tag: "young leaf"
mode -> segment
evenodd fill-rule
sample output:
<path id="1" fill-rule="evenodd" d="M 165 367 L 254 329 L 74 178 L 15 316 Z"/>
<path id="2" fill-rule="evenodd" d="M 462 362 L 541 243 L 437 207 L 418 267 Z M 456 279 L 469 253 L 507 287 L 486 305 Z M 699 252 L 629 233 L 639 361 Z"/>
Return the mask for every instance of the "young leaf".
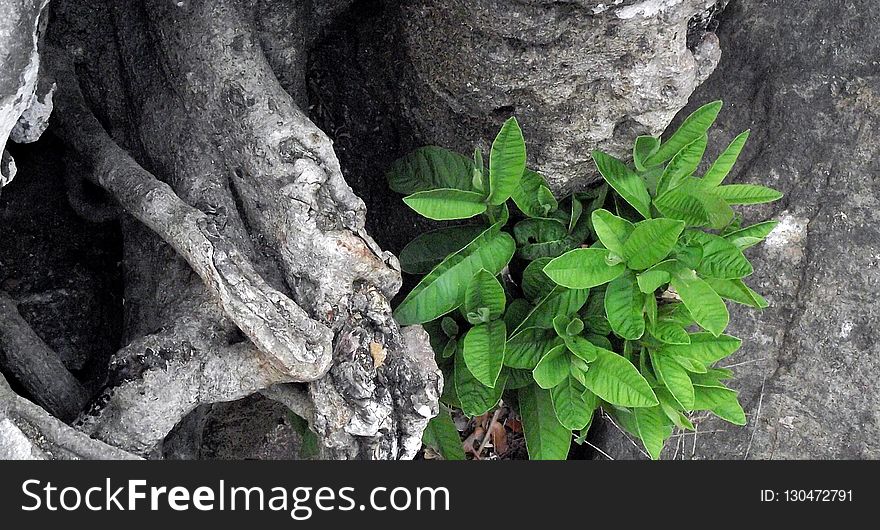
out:
<path id="1" fill-rule="evenodd" d="M 449 255 L 462 249 L 484 231 L 486 227 L 470 225 L 472 226 L 457 226 L 438 229 L 421 234 L 411 241 L 400 253 L 399 258 L 402 270 L 410 274 L 426 274 Z"/>
<path id="2" fill-rule="evenodd" d="M 572 194 L 571 201 L 572 202 L 571 209 L 571 214 L 568 228 L 569 232 L 574 231 L 575 228 L 583 212 L 583 206 L 581 202 Z"/>
<path id="3" fill-rule="evenodd" d="M 658 182 L 657 191 L 657 195 L 661 195 L 670 189 L 676 188 L 686 178 L 692 175 L 698 167 L 706 148 L 708 139 L 706 134 L 703 134 L 680 150 L 671 160 L 665 169 Z"/>
<path id="4" fill-rule="evenodd" d="M 419 192 L 443 188 L 451 188 L 468 191 L 473 191 L 472 184 L 473 163 L 470 159 L 459 154 L 437 146 L 426 146 L 418 149 L 398 160 L 393 164 L 386 175 L 391 189 L 396 192 L 409 195 Z"/>
<path id="5" fill-rule="evenodd" d="M 692 333 L 690 337 L 690 343 L 681 345 L 666 345 L 661 349 L 660 353 L 677 357 L 695 360 L 704 365 L 710 365 L 732 354 L 741 346 L 742 341 L 738 338 L 727 335 L 714 336 L 709 333 Z"/>
<path id="6" fill-rule="evenodd" d="M 597 359 L 598 355 L 595 345 L 585 338 L 580 336 L 569 336 L 563 338 L 566 346 L 574 356 L 588 363 L 595 361 Z"/>
<path id="7" fill-rule="evenodd" d="M 685 226 L 684 221 L 663 218 L 642 221 L 636 224 L 631 234 L 623 245 L 623 256 L 629 268 L 635 270 L 641 270 L 649 268 L 664 259 L 672 250 Z"/>
<path id="8" fill-rule="evenodd" d="M 498 318 L 504 313 L 506 301 L 504 289 L 496 277 L 485 269 L 481 269 L 473 277 L 469 283 L 466 291 L 464 307 L 466 312 L 475 312 L 484 307 L 489 310 L 489 318 L 493 320 Z"/>
<path id="9" fill-rule="evenodd" d="M 655 265 L 649 269 L 642 272 L 637 275 L 637 282 L 641 291 L 646 294 L 653 293 L 659 288 L 671 281 L 671 275 L 679 270 L 680 266 L 676 260 L 666 260 Z"/>
<path id="10" fill-rule="evenodd" d="M 768 307 L 768 302 L 759 294 L 750 288 L 741 279 L 734 279 L 730 280 L 726 279 L 706 278 L 706 282 L 723 298 L 745 305 L 761 309 Z"/>
<path id="11" fill-rule="evenodd" d="M 731 205 L 741 205 L 758 204 L 772 202 L 781 198 L 783 194 L 776 190 L 765 186 L 745 184 L 733 184 L 719 186 L 714 189 L 715 193 Z"/>
<path id="12" fill-rule="evenodd" d="M 714 187 L 720 185 L 729 173 L 736 161 L 751 132 L 747 130 L 737 136 L 719 156 L 706 173 L 702 180 L 702 184 L 706 187 Z"/>
<path id="13" fill-rule="evenodd" d="M 551 399 L 556 416 L 560 423 L 568 429 L 573 430 L 583 429 L 590 421 L 593 412 L 582 395 L 586 389 L 577 381 L 569 376 L 561 383 L 551 389 Z"/>
<path id="14" fill-rule="evenodd" d="M 660 406 L 645 408 L 635 408 L 632 412 L 634 416 L 637 431 L 638 435 L 649 455 L 654 460 L 658 460 L 666 440 L 672 433 L 672 427 L 666 415 L 662 410 Z"/>
<path id="15" fill-rule="evenodd" d="M 633 365 L 623 357 L 611 351 L 601 348 L 597 348 L 597 359 L 590 365 L 590 369 L 585 373 L 585 384 L 588 389 L 604 400 L 615 405 L 627 407 L 648 407 L 657 405 L 658 401 L 648 383 Z"/>
<path id="16" fill-rule="evenodd" d="M 493 143 L 490 154 L 489 170 L 490 190 L 488 202 L 493 205 L 499 205 L 507 201 L 520 184 L 526 165 L 526 148 L 522 132 L 515 118 L 510 118 L 505 122 Z"/>
<path id="17" fill-rule="evenodd" d="M 452 338 L 457 337 L 460 331 L 459 327 L 455 320 L 449 317 L 443 317 L 440 322 L 441 328 L 447 337 Z"/>
<path id="18" fill-rule="evenodd" d="M 761 242 L 769 235 L 778 224 L 778 221 L 769 221 L 760 223 L 723 235 L 726 240 L 737 246 L 740 250 L 744 250 Z"/>
<path id="19" fill-rule="evenodd" d="M 553 348 L 542 357 L 533 371 L 533 376 L 538 385 L 542 388 L 546 389 L 550 389 L 561 383 L 569 375 L 569 365 L 570 363 L 567 349 L 564 345 L 560 345 Z"/>
<path id="20" fill-rule="evenodd" d="M 449 256 L 427 275 L 419 283 L 407 296 L 394 312 L 394 316 L 401 325 L 419 324 L 433 320 L 457 308 L 464 302 L 465 294 L 468 283 L 475 273 L 483 268 L 494 274 L 498 274 L 511 258 L 515 249 L 515 242 L 511 236 L 492 227 L 482 233 L 463 249 Z"/>
<path id="21" fill-rule="evenodd" d="M 511 197 L 518 208 L 528 217 L 546 217 L 549 212 L 558 208 L 558 204 L 546 184 L 545 178 L 538 173 L 528 169 L 522 174 L 522 179 L 513 191 Z"/>
<path id="22" fill-rule="evenodd" d="M 408 206 L 424 217 L 435 220 L 452 220 L 469 218 L 482 213 L 486 211 L 486 205 L 481 194 L 476 192 L 466 191 L 448 188 L 418 192 L 402 199 Z"/>
<path id="23" fill-rule="evenodd" d="M 505 345 L 504 364 L 512 368 L 533 370 L 543 356 L 553 348 L 562 342 L 552 330 L 537 328 L 526 328 L 510 338 Z"/>
<path id="24" fill-rule="evenodd" d="M 439 414 L 430 420 L 424 432 L 423 441 L 426 445 L 433 448 L 442 456 L 444 460 L 466 460 L 463 448 L 462 441 L 449 412 L 448 408 L 441 404 Z"/>
<path id="25" fill-rule="evenodd" d="M 639 171 L 644 171 L 648 168 L 644 163 L 645 160 L 656 152 L 660 146 L 660 139 L 652 136 L 638 136 L 634 144 L 633 153 L 633 159 L 635 167 Z"/>
<path id="26" fill-rule="evenodd" d="M 578 248 L 565 253 L 549 262 L 544 268 L 544 272 L 557 284 L 572 289 L 585 289 L 606 283 L 618 277 L 627 269 L 623 262 L 612 265 L 608 263 L 609 253 L 608 249 L 588 248 Z"/>
<path id="27" fill-rule="evenodd" d="M 567 458 L 571 442 L 571 431 L 560 423 L 553 408 L 550 392 L 542 389 L 533 384 L 519 390 L 517 395 L 519 406 L 528 453 L 531 460 L 563 460 Z"/>
<path id="28" fill-rule="evenodd" d="M 463 358 L 468 369 L 475 378 L 487 387 L 494 388 L 503 366 L 506 336 L 506 329 L 503 321 L 498 320 L 477 325 L 470 329 L 464 339 L 463 346 Z"/>
<path id="29" fill-rule="evenodd" d="M 654 165 L 661 164 L 669 160 L 683 148 L 704 134 L 711 127 L 722 107 L 722 101 L 714 101 L 699 108 L 687 117 L 675 133 L 662 143 L 658 150 L 645 161 L 645 165 Z"/>
<path id="30" fill-rule="evenodd" d="M 629 169 L 623 162 L 600 151 L 593 151 L 592 155 L 597 168 L 603 177 L 614 190 L 646 219 L 650 219 L 650 196 L 643 180 Z"/>
<path id="31" fill-rule="evenodd" d="M 658 352 L 651 352 L 650 355 L 651 362 L 658 379 L 663 383 L 673 396 L 678 403 L 686 410 L 692 410 L 694 403 L 694 388 L 690 378 L 687 372 L 676 360 L 673 356 L 668 355 Z"/>
<path id="32" fill-rule="evenodd" d="M 605 309 L 609 324 L 614 332 L 619 336 L 628 340 L 636 340 L 641 338 L 645 330 L 645 323 L 643 311 L 644 305 L 644 295 L 637 287 L 634 279 L 630 273 L 621 276 L 609 283 L 605 295 Z"/>
<path id="33" fill-rule="evenodd" d="M 495 388 L 488 387 L 475 378 L 468 369 L 460 351 L 456 355 L 454 366 L 454 383 L 456 394 L 461 406 L 461 410 L 469 416 L 477 416 L 486 412 L 497 404 L 505 387 L 506 377 L 503 372 L 496 382 Z"/>
<path id="34" fill-rule="evenodd" d="M 585 326 L 583 321 L 579 318 L 575 317 L 567 324 L 565 331 L 567 336 L 575 336 L 579 335 L 583 331 Z"/>
<path id="35" fill-rule="evenodd" d="M 709 410 L 716 414 L 718 417 L 736 425 L 746 425 L 747 422 L 745 414 L 737 399 L 737 393 L 730 389 L 724 387 L 706 386 L 695 386 L 695 399 L 694 410 Z"/>
<path id="36" fill-rule="evenodd" d="M 619 255 L 624 256 L 624 244 L 632 233 L 635 227 L 632 223 L 623 218 L 619 217 L 604 209 L 597 209 L 592 213 L 591 217 L 593 228 L 598 238 L 606 248 Z"/>
<path id="37" fill-rule="evenodd" d="M 670 285 L 679 295 L 682 301 L 693 317 L 696 323 L 717 337 L 724 331 L 729 321 L 729 314 L 726 306 L 720 297 L 705 281 L 701 279 L 692 271 L 686 271 L 672 276 Z"/>
<path id="38" fill-rule="evenodd" d="M 522 323 L 515 329 L 514 334 L 521 330 L 529 327 L 552 328 L 553 319 L 559 315 L 570 315 L 576 313 L 584 304 L 589 294 L 589 289 L 573 289 L 557 286 L 536 305 Z"/>

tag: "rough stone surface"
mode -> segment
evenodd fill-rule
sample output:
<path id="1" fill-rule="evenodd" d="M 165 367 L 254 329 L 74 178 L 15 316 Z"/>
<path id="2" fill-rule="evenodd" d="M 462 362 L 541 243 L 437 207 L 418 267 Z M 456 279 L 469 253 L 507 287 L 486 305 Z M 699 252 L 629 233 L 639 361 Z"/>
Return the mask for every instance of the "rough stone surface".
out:
<path id="1" fill-rule="evenodd" d="M 32 103 L 39 76 L 39 58 L 38 45 L 44 25 L 43 9 L 49 0 L 0 0 L 0 12 L 4 13 L 0 19 L 0 153 L 3 153 L 7 138 L 25 111 Z M 9 160 L 4 160 L 0 168 L 0 187 L 5 185 L 15 176 L 15 165 Z"/>
<path id="2" fill-rule="evenodd" d="M 401 4 L 400 27 L 407 60 L 400 72 L 403 111 L 424 141 L 467 152 L 494 135 L 504 119 L 516 114 L 528 139 L 531 164 L 546 175 L 552 188 L 559 193 L 583 187 L 596 177 L 589 152 L 597 148 L 622 156 L 630 152 L 633 139 L 640 134 L 660 134 L 695 89 L 715 67 L 720 56 L 717 38 L 696 25 L 691 26 L 692 48 L 688 48 L 689 22 L 715 10 L 716 0 L 622 0 L 618 1 L 488 0 L 420 0 Z"/>
<path id="3" fill-rule="evenodd" d="M 714 419 L 699 422 L 700 435 L 673 439 L 664 457 L 777 459 L 880 458 L 880 347 L 876 339 L 880 325 L 880 303 L 875 293 L 880 282 L 880 162 L 880 33 L 876 30 L 880 4 L 871 0 L 840 2 L 809 0 L 799 3 L 796 16 L 784 1 L 736 0 L 721 17 L 719 34 L 725 58 L 710 79 L 696 92 L 683 115 L 701 103 L 722 97 L 726 102 L 712 140 L 715 155 L 737 132 L 751 127 L 752 137 L 731 180 L 772 185 L 787 194 L 776 205 L 746 209 L 748 221 L 774 217 L 782 222 L 765 244 L 748 251 L 757 271 L 748 282 L 765 295 L 772 306 L 760 313 L 738 307 L 732 308 L 730 333 L 744 338 L 744 346 L 727 364 L 737 365 L 733 387 L 739 390 L 749 424 L 739 428 Z M 610 428 L 595 442 L 614 458 L 638 457 L 638 452 Z"/>

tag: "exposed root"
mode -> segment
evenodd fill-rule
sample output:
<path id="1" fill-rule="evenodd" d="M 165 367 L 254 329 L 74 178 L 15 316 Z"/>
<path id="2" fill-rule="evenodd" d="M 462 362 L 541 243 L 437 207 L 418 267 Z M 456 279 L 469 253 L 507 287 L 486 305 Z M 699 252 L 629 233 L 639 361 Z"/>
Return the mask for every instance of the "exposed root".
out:
<path id="1" fill-rule="evenodd" d="M 96 460 L 137 459 L 137 456 L 97 440 L 92 439 L 48 414 L 45 410 L 14 393 L 1 373 L 0 375 L 0 459 L 87 459 Z"/>
<path id="2" fill-rule="evenodd" d="M 4 373 L 9 374 L 33 397 L 36 403 L 61 420 L 68 421 L 74 420 L 85 407 L 90 397 L 88 392 L 66 368 L 58 357 L 33 330 L 18 312 L 16 302 L 0 290 L 0 368 Z"/>

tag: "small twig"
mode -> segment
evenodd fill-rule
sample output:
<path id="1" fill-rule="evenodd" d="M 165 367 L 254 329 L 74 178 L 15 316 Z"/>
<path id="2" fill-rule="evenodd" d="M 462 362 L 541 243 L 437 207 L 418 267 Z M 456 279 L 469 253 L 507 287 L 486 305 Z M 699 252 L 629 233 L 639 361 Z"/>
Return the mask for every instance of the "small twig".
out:
<path id="1" fill-rule="evenodd" d="M 766 358 L 759 358 L 757 359 L 753 359 L 723 366 L 720 368 L 725 369 L 733 368 L 749 364 L 751 364 L 766 360 Z"/>
<path id="2" fill-rule="evenodd" d="M 485 433 L 482 441 L 480 445 L 476 454 L 476 459 L 480 459 L 483 451 L 487 446 L 492 433 L 494 425 L 497 423 L 501 413 L 501 407 L 500 405 L 495 411 Z"/>
<path id="3" fill-rule="evenodd" d="M 752 445 L 758 426 L 758 422 L 760 418 L 761 411 L 764 393 L 765 384 L 766 380 L 766 373 L 762 379 L 762 384 L 761 386 L 759 400 L 754 419 L 754 425 L 749 440 L 748 444 L 747 449 L 744 456 L 744 460 L 748 458 Z"/>
<path id="4" fill-rule="evenodd" d="M 597 451 L 608 459 L 613 461 L 615 459 L 609 455 L 604 451 L 597 446 L 586 440 L 583 442 Z"/>

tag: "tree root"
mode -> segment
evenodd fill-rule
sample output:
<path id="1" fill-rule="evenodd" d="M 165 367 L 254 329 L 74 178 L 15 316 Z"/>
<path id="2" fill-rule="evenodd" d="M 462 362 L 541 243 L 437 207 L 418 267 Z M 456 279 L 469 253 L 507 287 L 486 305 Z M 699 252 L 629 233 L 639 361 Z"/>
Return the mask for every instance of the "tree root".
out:
<path id="1" fill-rule="evenodd" d="M 50 413 L 64 421 L 70 421 L 76 418 L 85 407 L 90 397 L 89 393 L 66 368 L 55 352 L 50 349 L 21 316 L 18 311 L 16 302 L 0 290 L 0 369 L 13 376 L 20 385 L 33 397 L 36 402 Z"/>
<path id="2" fill-rule="evenodd" d="M 15 394 L 9 386 L 5 378 L 0 373 L 0 459 L 6 460 L 11 459 L 84 459 L 97 460 L 138 459 L 135 455 L 89 437 L 53 417 L 40 407 Z"/>

